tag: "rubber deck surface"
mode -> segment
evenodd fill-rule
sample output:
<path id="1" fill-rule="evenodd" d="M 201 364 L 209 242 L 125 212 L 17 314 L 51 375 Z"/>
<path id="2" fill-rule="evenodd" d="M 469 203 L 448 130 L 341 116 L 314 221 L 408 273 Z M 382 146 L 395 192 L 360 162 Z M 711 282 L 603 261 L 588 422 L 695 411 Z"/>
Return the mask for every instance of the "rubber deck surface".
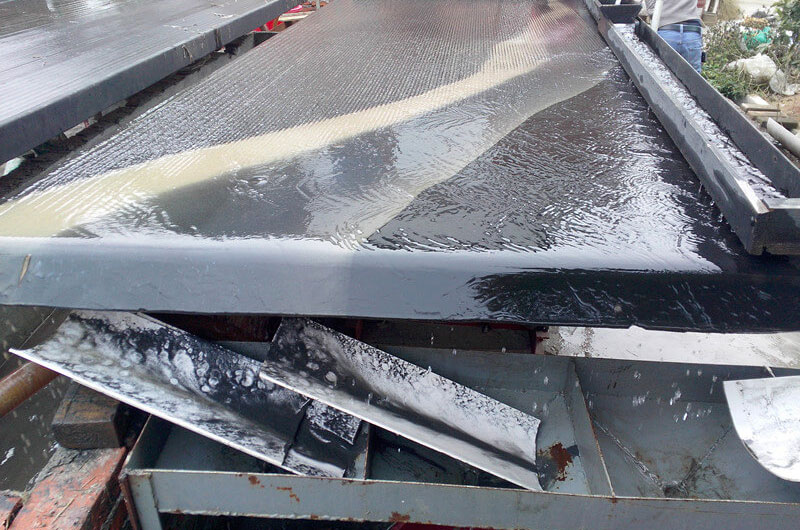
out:
<path id="1" fill-rule="evenodd" d="M 138 120 L 110 141 L 78 155 L 0 207 L 0 303 L 104 309 L 492 321 L 726 331 L 798 329 L 800 324 L 798 259 L 748 256 L 602 40 L 585 8 L 572 1 L 335 0 L 332 4 Z"/>
<path id="2" fill-rule="evenodd" d="M 0 2 L 0 163 L 19 155 L 213 51 L 282 13 L 294 4 L 288 0 L 223 0 L 212 2 L 205 0 L 7 0 Z"/>

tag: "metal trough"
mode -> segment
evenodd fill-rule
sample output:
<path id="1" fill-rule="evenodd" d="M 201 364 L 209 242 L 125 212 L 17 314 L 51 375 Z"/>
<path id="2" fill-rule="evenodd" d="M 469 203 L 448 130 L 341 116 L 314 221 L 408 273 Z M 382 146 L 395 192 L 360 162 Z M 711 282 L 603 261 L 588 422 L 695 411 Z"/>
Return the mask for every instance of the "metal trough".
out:
<path id="1" fill-rule="evenodd" d="M 800 217 L 800 170 L 773 144 L 728 100 L 715 89 L 654 31 L 645 23 L 614 24 L 615 20 L 597 0 L 587 0 L 587 6 L 597 20 L 599 30 L 652 110 L 699 178 L 748 252 L 752 254 L 770 253 L 795 255 L 800 253 L 800 232 L 797 228 Z"/>
<path id="2" fill-rule="evenodd" d="M 226 448 L 193 437 L 176 427 L 149 424 L 124 467 L 130 494 L 143 530 L 159 529 L 170 514 L 362 521 L 399 521 L 496 528 L 615 528 L 669 523 L 670 527 L 710 528 L 794 528 L 800 512 L 800 485 L 772 476 L 749 455 L 733 429 L 722 389 L 723 380 L 764 377 L 763 368 L 674 364 L 557 357 L 400 347 L 390 352 L 542 419 L 537 441 L 539 477 L 544 491 L 521 490 L 464 464 L 378 429 L 373 433 L 366 481 L 289 476 L 255 462 L 234 467 L 218 464 Z M 209 457 L 199 462 L 174 446 L 201 447 Z M 775 370 L 779 376 L 797 372 Z"/>

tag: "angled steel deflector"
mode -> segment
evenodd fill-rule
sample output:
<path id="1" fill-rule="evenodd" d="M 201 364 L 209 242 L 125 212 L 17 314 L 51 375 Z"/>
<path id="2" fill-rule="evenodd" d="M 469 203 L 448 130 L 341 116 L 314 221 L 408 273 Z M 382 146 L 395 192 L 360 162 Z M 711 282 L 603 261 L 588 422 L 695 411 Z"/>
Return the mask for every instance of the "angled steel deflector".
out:
<path id="1" fill-rule="evenodd" d="M 27 350 L 10 350 L 15 354 L 69 377 L 81 384 L 216 441 L 294 473 L 318 476 L 361 476 L 368 435 L 366 429 L 359 430 L 360 421 L 284 388 L 265 383 L 257 377 L 261 362 L 239 354 L 148 317 L 129 313 L 76 312 L 71 315 L 47 341 Z M 314 440 L 325 438 L 322 451 Z"/>
<path id="2" fill-rule="evenodd" d="M 533 490 L 541 490 L 536 467 L 536 439 L 540 420 L 460 384 L 356 340 L 336 332 L 308 319 L 284 318 L 274 338 L 260 374 L 263 380 L 283 386 L 312 398 L 523 487 Z"/>

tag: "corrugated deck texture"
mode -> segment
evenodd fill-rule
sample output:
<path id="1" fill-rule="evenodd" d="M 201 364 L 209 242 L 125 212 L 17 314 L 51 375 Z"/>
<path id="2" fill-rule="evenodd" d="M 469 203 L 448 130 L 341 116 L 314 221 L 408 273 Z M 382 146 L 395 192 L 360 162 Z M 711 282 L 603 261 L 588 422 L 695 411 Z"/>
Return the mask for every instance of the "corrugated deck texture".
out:
<path id="1" fill-rule="evenodd" d="M 108 309 L 227 313 L 264 313 L 439 320 L 479 320 L 728 331 L 798 329 L 800 274 L 796 258 L 749 257 L 701 189 L 701 185 L 604 45 L 588 13 L 577 1 L 339 0 L 131 124 L 116 137 L 73 158 L 0 207 L 0 303 Z"/>
<path id="2" fill-rule="evenodd" d="M 280 14 L 294 4 L 288 0 L 117 0 L 11 0 L 0 2 L 0 142 L 0 163 L 17 156 L 198 59 Z"/>

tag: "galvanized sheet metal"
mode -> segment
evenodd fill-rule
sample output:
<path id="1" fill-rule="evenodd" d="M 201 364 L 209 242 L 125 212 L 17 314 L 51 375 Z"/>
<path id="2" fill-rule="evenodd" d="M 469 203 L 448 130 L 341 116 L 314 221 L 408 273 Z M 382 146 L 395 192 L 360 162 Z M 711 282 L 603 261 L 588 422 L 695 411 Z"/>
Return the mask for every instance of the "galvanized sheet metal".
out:
<path id="1" fill-rule="evenodd" d="M 310 399 L 291 391 L 265 383 L 258 378 L 260 362 L 240 355 L 149 318 L 133 314 L 84 312 L 72 314 L 48 340 L 28 350 L 11 350 L 16 354 L 74 379 L 82 384 L 250 455 L 293 472 L 319 476 L 343 476 L 366 449 L 366 439 L 356 440 L 354 433 L 361 423 L 336 410 L 316 405 L 311 410 L 324 413 L 329 419 L 322 433 L 319 428 L 319 413 L 306 417 Z M 319 444 L 313 442 L 321 437 L 328 439 Z"/>
<path id="2" fill-rule="evenodd" d="M 295 519 L 318 519 L 357 521 L 415 522 L 431 524 L 513 529 L 530 528 L 614 530 L 646 526 L 681 527 L 696 530 L 749 530 L 753 528 L 795 529 L 798 512 L 797 504 L 774 503 L 766 504 L 743 501 L 724 501 L 567 495 L 539 492 L 406 482 L 378 481 L 363 482 L 331 479 L 312 481 L 308 478 L 259 474 L 184 472 L 144 470 L 141 474 L 131 474 L 132 482 L 152 485 L 153 491 L 142 486 L 143 496 L 149 496 L 151 507 L 155 498 L 161 511 L 167 513 L 196 513 L 265 516 Z M 251 477 L 258 481 L 258 488 L 250 485 Z M 289 496 L 290 491 L 300 499 L 299 503 Z M 222 503 L 219 495 L 221 491 L 226 493 Z M 191 490 L 185 484 L 195 484 Z"/>
<path id="3" fill-rule="evenodd" d="M 784 377 L 730 381 L 724 383 L 725 393 L 731 416 L 737 434 L 748 450 L 759 463 L 772 473 L 787 481 L 800 482 L 800 376 Z"/>
<path id="4" fill-rule="evenodd" d="M 540 420 L 464 386 L 306 319 L 284 319 L 277 331 L 259 375 L 263 379 L 303 394 L 409 439 L 521 486 L 534 490 L 541 490 L 536 467 L 536 441 Z"/>

